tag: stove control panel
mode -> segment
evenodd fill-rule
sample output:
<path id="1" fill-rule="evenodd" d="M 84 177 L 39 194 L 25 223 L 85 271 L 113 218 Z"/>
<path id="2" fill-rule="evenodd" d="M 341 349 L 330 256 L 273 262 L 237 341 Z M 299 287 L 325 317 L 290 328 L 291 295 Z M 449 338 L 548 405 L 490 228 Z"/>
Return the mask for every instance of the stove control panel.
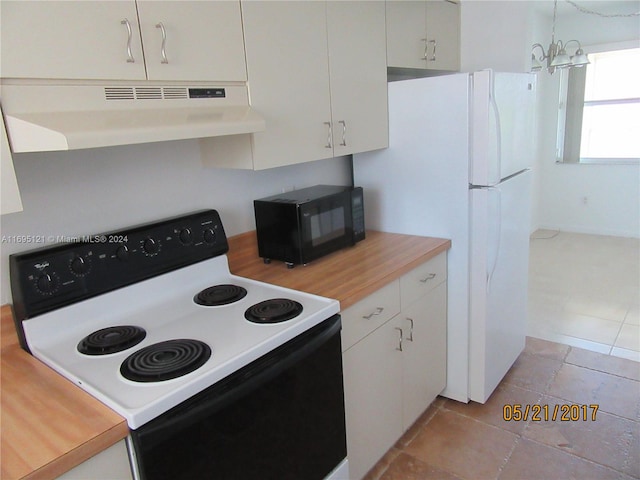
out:
<path id="1" fill-rule="evenodd" d="M 14 310 L 17 322 L 30 317 L 191 264 L 226 253 L 228 249 L 227 239 L 218 212 L 214 210 L 206 210 L 105 234 L 79 237 L 77 242 L 60 244 L 10 256 L 10 273 Z"/>

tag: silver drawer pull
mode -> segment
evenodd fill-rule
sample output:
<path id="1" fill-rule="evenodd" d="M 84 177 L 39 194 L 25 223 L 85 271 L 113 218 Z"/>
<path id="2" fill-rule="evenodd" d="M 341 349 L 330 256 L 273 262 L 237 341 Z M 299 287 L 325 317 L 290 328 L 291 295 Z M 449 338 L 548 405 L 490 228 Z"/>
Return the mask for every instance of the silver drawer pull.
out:
<path id="1" fill-rule="evenodd" d="M 382 307 L 377 307 L 376 310 L 368 315 L 363 316 L 362 318 L 369 320 L 370 319 L 374 316 L 380 315 L 384 310 L 384 308 Z"/>
<path id="2" fill-rule="evenodd" d="M 435 278 L 436 277 L 436 273 L 430 273 L 423 279 L 418 280 L 422 283 L 426 283 L 426 282 Z"/>
<path id="3" fill-rule="evenodd" d="M 397 348 L 396 346 L 396 350 L 402 352 L 403 350 L 403 332 L 401 328 L 399 327 L 395 327 L 395 330 L 398 330 L 399 334 L 399 343 Z"/>

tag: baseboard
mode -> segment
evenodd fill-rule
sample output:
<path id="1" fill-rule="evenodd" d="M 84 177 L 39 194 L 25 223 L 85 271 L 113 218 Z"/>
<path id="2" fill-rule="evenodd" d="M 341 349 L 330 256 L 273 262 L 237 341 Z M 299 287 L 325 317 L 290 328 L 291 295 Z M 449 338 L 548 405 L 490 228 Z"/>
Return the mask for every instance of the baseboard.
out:
<path id="1" fill-rule="evenodd" d="M 610 236 L 630 238 L 640 238 L 640 232 L 627 231 L 615 229 L 610 229 L 594 228 L 582 226 L 570 225 L 540 224 L 536 230 L 540 229 L 547 230 L 553 230 L 565 232 L 595 235 Z"/>

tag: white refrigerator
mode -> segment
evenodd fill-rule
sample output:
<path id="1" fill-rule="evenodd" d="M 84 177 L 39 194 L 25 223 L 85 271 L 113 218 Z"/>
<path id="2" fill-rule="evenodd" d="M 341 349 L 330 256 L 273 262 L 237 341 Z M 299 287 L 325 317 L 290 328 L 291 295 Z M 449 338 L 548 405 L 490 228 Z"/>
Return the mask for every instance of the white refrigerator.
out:
<path id="1" fill-rule="evenodd" d="M 534 148 L 534 120 L 535 76 L 528 74 L 486 71 L 407 80 L 389 83 L 389 145 L 387 149 L 354 155 L 354 183 L 364 188 L 366 228 L 390 232 L 449 238 L 453 240 L 448 259 L 447 385 L 442 394 L 455 400 L 485 402 L 524 348 L 526 331 L 528 263 L 532 175 L 530 170 Z"/>

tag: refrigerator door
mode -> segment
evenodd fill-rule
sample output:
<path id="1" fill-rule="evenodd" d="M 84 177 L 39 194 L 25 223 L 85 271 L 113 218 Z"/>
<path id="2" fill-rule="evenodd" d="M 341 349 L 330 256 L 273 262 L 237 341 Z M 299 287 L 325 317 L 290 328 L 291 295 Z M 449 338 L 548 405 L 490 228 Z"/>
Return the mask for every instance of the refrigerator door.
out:
<path id="1" fill-rule="evenodd" d="M 522 73 L 495 73 L 489 70 L 472 73 L 472 106 L 471 141 L 470 184 L 481 186 L 493 186 L 511 175 L 531 167 L 534 153 L 534 138 L 535 75 Z"/>
<path id="2" fill-rule="evenodd" d="M 354 182 L 364 188 L 365 200 L 365 219 L 367 228 L 390 232 L 448 238 L 452 240 L 452 246 L 448 253 L 448 285 L 447 386 L 443 394 L 456 400 L 467 401 L 468 375 L 468 281 L 469 202 L 468 178 L 469 74 L 451 75 L 394 82 L 389 83 L 389 149 L 354 155 Z"/>
<path id="3" fill-rule="evenodd" d="M 530 214 L 532 173 L 528 169 L 492 187 L 471 189 L 470 297 L 469 304 L 470 324 L 469 375 L 469 399 L 484 403 L 523 350 L 525 344 L 526 328 Z"/>

